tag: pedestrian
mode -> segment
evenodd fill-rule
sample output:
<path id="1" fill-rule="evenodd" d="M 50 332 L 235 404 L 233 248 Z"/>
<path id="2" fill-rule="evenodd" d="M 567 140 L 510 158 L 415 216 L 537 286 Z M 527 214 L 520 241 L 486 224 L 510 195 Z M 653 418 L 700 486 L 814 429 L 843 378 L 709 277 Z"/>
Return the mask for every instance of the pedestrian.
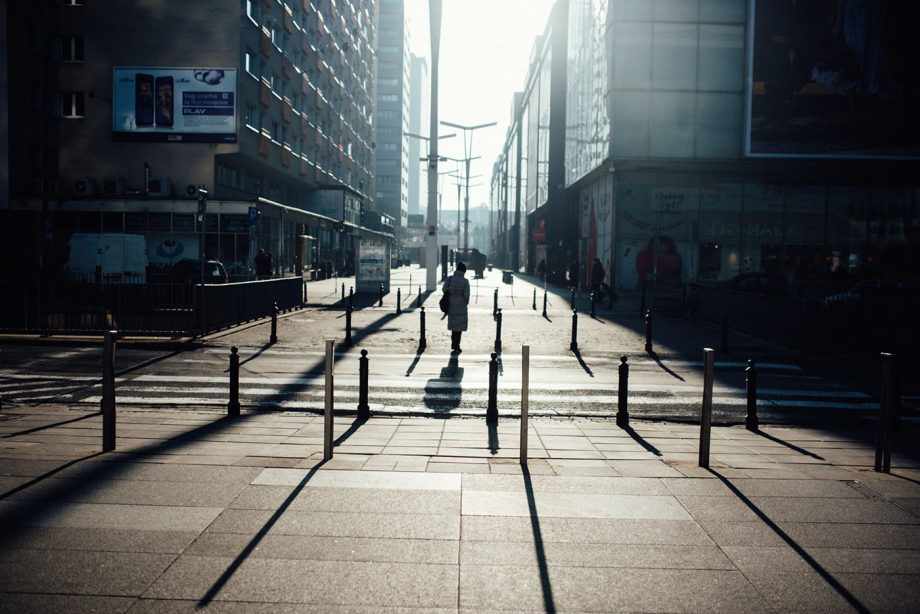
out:
<path id="1" fill-rule="evenodd" d="M 599 258 L 595 258 L 592 265 L 591 274 L 591 289 L 595 294 L 596 298 L 602 298 L 603 294 L 603 285 L 605 274 L 604 268 Z"/>
<path id="2" fill-rule="evenodd" d="M 449 306 L 447 314 L 447 326 L 451 333 L 451 344 L 452 354 L 458 354 L 462 351 L 460 346 L 462 332 L 468 329 L 468 304 L 470 296 L 470 282 L 465 278 L 466 266 L 463 262 L 458 260 L 454 273 L 445 283 L 442 289 L 449 297 Z"/>
<path id="3" fill-rule="evenodd" d="M 541 281 L 544 281 L 545 279 L 546 266 L 545 259 L 541 259 L 541 260 L 538 266 L 538 271 Z"/>
<path id="4" fill-rule="evenodd" d="M 267 254 L 263 248 L 259 248 L 258 253 L 254 259 L 256 274 L 258 279 L 266 279 L 271 277 L 271 256 Z"/>

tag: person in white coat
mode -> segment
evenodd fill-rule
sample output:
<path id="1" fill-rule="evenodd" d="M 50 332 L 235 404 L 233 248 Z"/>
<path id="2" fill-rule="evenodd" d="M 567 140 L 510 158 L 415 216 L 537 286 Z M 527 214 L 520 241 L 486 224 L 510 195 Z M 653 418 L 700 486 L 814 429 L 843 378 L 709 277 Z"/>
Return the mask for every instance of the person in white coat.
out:
<path id="1" fill-rule="evenodd" d="M 461 353 L 460 345 L 462 332 L 468 329 L 468 304 L 470 296 L 470 282 L 465 278 L 466 266 L 462 261 L 458 261 L 454 273 L 445 283 L 442 290 L 449 296 L 449 306 L 447 316 L 447 326 L 451 333 L 451 343 L 452 353 L 457 354 Z"/>

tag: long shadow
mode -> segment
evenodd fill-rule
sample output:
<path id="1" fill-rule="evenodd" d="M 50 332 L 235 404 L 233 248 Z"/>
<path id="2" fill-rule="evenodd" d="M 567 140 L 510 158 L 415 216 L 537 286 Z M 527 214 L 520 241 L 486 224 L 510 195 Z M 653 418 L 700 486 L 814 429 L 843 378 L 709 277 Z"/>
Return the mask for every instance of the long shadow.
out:
<path id="1" fill-rule="evenodd" d="M 324 460 L 313 467 L 260 529 L 215 582 L 197 604 L 199 608 L 205 607 L 212 602 L 217 595 L 243 563 L 252 553 L 297 497 L 303 490 L 309 481 L 313 477 L 326 461 Z"/>
<path id="2" fill-rule="evenodd" d="M 649 443 L 636 432 L 628 425 L 621 428 L 628 434 L 628 435 L 645 449 L 655 455 L 661 457 L 662 453 L 654 446 Z"/>
<path id="3" fill-rule="evenodd" d="M 813 558 L 798 544 L 737 488 L 726 478 L 710 467 L 709 472 L 719 479 L 732 493 L 752 511 L 789 546 L 819 575 L 858 612 L 867 613 L 871 611 L 864 605 Z"/>
<path id="4" fill-rule="evenodd" d="M 105 454 L 100 451 L 75 460 L 70 461 L 27 482 L 4 493 L 0 494 L 0 500 L 7 498 L 40 482 L 68 468 L 81 462 Z"/>
<path id="5" fill-rule="evenodd" d="M 493 423 L 490 423 L 487 425 L 488 429 L 488 444 L 490 452 L 494 455 L 497 454 L 500 448 L 497 430 L 497 424 Z"/>
<path id="6" fill-rule="evenodd" d="M 656 352 L 652 351 L 648 353 L 655 361 L 659 367 L 672 376 L 681 381 L 687 381 L 683 377 L 678 374 L 665 365 L 660 359 Z"/>
<path id="7" fill-rule="evenodd" d="M 781 445 L 785 446 L 801 454 L 823 461 L 825 460 L 823 457 L 790 443 L 776 437 L 758 429 L 756 433 L 761 436 Z"/>
<path id="8" fill-rule="evenodd" d="M 464 369 L 459 366 L 458 355 L 451 355 L 447 365 L 441 369 L 439 377 L 428 380 L 424 389 L 423 404 L 438 414 L 447 414 L 460 405 L 462 398 L 462 388 L 460 384 L 463 377 Z M 449 392 L 445 393 L 443 388 L 450 388 Z M 454 390 L 453 382 L 456 382 L 456 394 Z"/>
<path id="9" fill-rule="evenodd" d="M 272 343 L 266 343 L 260 348 L 255 352 L 246 358 L 240 361 L 239 364 L 241 366 L 256 358 L 266 351 L 267 349 L 271 347 Z M 224 372 L 228 372 L 230 367 L 228 367 Z"/>
<path id="10" fill-rule="evenodd" d="M 556 612 L 548 570 L 538 513 L 537 512 L 530 473 L 526 465 L 522 465 L 522 472 L 528 503 L 532 531 L 534 539 L 534 544 L 539 570 L 545 612 L 550 613 Z"/>
<path id="11" fill-rule="evenodd" d="M 590 377 L 594 378 L 594 373 L 588 366 L 583 359 L 581 355 L 579 350 L 577 348 L 572 351 L 580 365 Z"/>
<path id="12" fill-rule="evenodd" d="M 64 425 L 73 423 L 97 416 L 101 416 L 101 411 L 88 414 L 75 418 L 25 430 L 4 435 L 3 438 L 9 438 L 29 434 Z"/>
<path id="13" fill-rule="evenodd" d="M 406 377 L 409 377 L 414 370 L 420 360 L 421 357 L 425 350 L 425 347 L 420 346 L 417 350 L 413 361 L 408 368 L 405 374 Z"/>
<path id="14" fill-rule="evenodd" d="M 367 420 L 356 418 L 352 423 L 350 427 L 337 438 L 333 441 L 333 447 L 339 446 L 341 444 L 360 429 L 360 427 L 366 424 Z"/>

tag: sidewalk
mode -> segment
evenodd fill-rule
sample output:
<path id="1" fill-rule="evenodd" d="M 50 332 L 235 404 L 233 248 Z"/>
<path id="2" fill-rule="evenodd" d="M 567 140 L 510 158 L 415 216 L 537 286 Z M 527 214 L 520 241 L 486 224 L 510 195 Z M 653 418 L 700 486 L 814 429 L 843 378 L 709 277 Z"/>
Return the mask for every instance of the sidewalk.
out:
<path id="1" fill-rule="evenodd" d="M 920 598 L 920 467 L 913 449 L 895 450 L 891 476 L 872 472 L 873 448 L 854 432 L 770 427 L 758 434 L 736 427 L 713 428 L 711 471 L 697 467 L 699 429 L 693 425 L 633 422 L 631 430 L 618 428 L 613 420 L 538 419 L 530 422 L 527 472 L 518 463 L 519 420 L 504 420 L 491 431 L 482 420 L 418 418 L 337 419 L 335 458 L 322 463 L 323 417 L 299 413 L 246 414 L 233 420 L 217 413 L 119 409 L 117 452 L 100 454 L 101 420 L 97 413 L 52 406 L 3 409 L 0 457 L 0 612 L 382 612 L 606 612 L 915 611 Z M 904 441 L 916 441 L 915 431 L 901 433 Z"/>

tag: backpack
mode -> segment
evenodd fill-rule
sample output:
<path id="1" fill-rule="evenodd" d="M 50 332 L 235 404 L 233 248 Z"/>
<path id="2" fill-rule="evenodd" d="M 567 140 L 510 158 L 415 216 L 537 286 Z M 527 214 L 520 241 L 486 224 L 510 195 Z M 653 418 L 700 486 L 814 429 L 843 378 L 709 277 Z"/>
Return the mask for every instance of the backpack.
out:
<path id="1" fill-rule="evenodd" d="M 449 294 L 446 290 L 440 299 L 439 304 L 440 309 L 442 313 L 447 314 L 449 309 Z M 450 279 L 448 279 L 448 283 L 447 287 L 449 290 L 450 283 Z"/>

